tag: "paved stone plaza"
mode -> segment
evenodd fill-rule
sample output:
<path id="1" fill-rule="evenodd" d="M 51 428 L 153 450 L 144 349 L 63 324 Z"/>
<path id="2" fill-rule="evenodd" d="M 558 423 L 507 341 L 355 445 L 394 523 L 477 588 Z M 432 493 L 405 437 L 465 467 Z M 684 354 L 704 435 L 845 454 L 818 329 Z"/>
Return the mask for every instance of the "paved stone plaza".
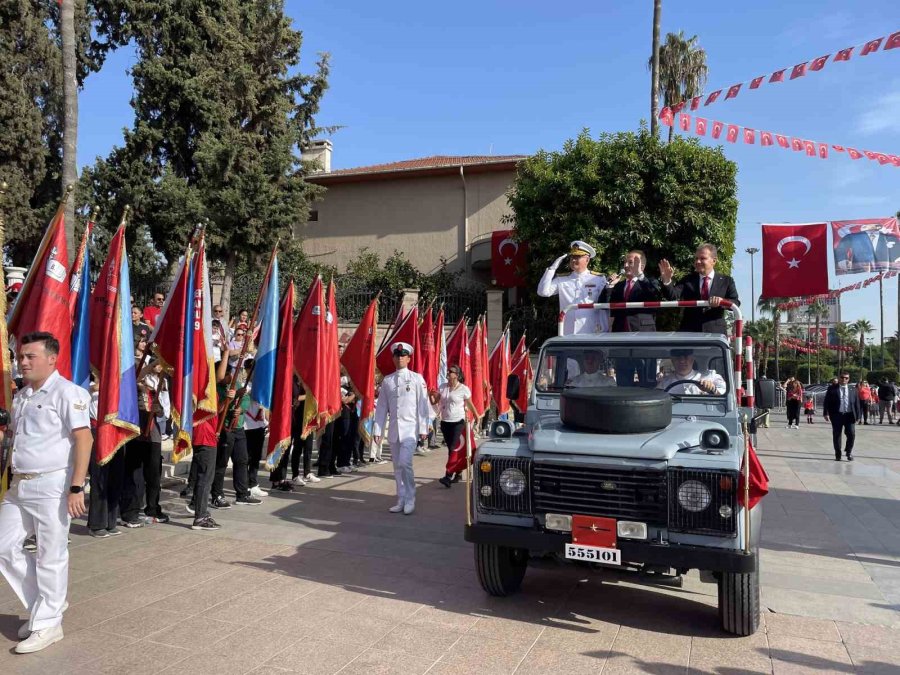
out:
<path id="1" fill-rule="evenodd" d="M 443 472 L 443 450 L 415 459 L 419 490 L 415 515 L 389 515 L 394 486 L 389 464 L 287 493 L 272 493 L 261 506 L 213 512 L 223 527 L 218 533 L 194 532 L 175 492 L 167 492 L 174 523 L 124 531 L 119 538 L 96 540 L 88 536 L 83 520 L 72 527 L 70 594 L 63 641 L 36 655 L 18 656 L 11 653 L 22 610 L 6 585 L 0 586 L 0 668 L 7 673 L 361 673 L 723 673 L 899 673 L 900 664 L 900 427 L 859 427 L 856 462 L 833 462 L 829 425 L 819 422 L 791 432 L 781 422 L 760 433 L 760 453 L 773 487 L 764 504 L 764 545 L 762 553 L 763 626 L 752 638 L 733 638 L 719 631 L 715 589 L 692 572 L 681 589 L 643 585 L 637 575 L 570 567 L 530 569 L 519 596 L 497 600 L 483 594 L 474 575 L 471 546 L 462 541 L 464 492 L 460 484 L 447 491 L 435 481 Z"/>

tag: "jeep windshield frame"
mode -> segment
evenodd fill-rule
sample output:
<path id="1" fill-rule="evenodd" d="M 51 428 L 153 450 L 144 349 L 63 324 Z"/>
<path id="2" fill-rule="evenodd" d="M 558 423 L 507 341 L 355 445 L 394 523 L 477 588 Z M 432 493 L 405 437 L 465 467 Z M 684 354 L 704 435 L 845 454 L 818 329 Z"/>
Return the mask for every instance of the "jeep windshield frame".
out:
<path id="1" fill-rule="evenodd" d="M 549 345 L 542 352 L 534 380 L 535 389 L 540 394 L 555 394 L 572 387 L 638 387 L 663 390 L 671 386 L 669 393 L 674 397 L 689 399 L 706 399 L 727 397 L 732 393 L 730 371 L 731 353 L 723 343 L 681 341 L 664 343 L 631 341 L 627 343 L 564 343 Z M 716 393 L 708 393 L 702 390 L 699 384 L 703 379 L 711 382 Z M 680 380 L 691 380 L 699 383 L 695 385 Z"/>

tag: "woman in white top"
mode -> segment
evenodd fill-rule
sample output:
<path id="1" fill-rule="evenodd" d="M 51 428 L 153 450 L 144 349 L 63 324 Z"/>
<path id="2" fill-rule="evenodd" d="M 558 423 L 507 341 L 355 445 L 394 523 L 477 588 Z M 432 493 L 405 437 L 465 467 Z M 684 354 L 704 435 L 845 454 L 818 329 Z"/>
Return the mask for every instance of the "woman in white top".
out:
<path id="1" fill-rule="evenodd" d="M 477 413 L 471 401 L 471 391 L 464 383 L 462 372 L 458 365 L 453 365 L 448 370 L 448 382 L 440 386 L 439 390 L 430 392 L 429 396 L 432 404 L 439 404 L 441 422 L 440 423 L 443 438 L 448 448 L 448 460 L 465 429 L 466 410 L 470 411 L 475 418 Z M 447 472 L 444 477 L 438 481 L 449 489 L 452 483 L 460 480 L 460 474 Z"/>

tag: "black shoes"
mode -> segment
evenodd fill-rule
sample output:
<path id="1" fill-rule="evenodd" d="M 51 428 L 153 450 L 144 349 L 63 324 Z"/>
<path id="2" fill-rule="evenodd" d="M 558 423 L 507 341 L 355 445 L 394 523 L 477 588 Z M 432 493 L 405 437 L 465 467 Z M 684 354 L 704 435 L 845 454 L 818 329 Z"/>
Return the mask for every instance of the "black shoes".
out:
<path id="1" fill-rule="evenodd" d="M 453 483 L 457 483 L 461 481 L 462 475 L 459 471 L 454 476 L 452 480 Z"/>
<path id="2" fill-rule="evenodd" d="M 231 508 L 231 504 L 220 495 L 215 498 L 216 499 L 211 500 L 209 506 L 213 508 L 225 510 Z"/>
<path id="3" fill-rule="evenodd" d="M 251 495 L 244 497 L 237 497 L 235 500 L 235 505 L 256 505 L 261 504 L 262 500 Z"/>
<path id="4" fill-rule="evenodd" d="M 452 482 L 450 477 L 446 476 L 445 476 L 441 478 L 440 477 L 439 482 L 447 488 L 451 488 Z"/>
<path id="5" fill-rule="evenodd" d="M 848 460 L 846 461 L 854 461 L 854 460 L 853 456 L 848 454 L 846 459 Z"/>
<path id="6" fill-rule="evenodd" d="M 199 530 L 212 531 L 220 529 L 221 526 L 210 517 L 208 516 L 194 522 L 191 527 L 192 530 Z"/>
<path id="7" fill-rule="evenodd" d="M 190 486 L 186 486 L 178 495 L 182 498 L 189 499 L 193 496 L 193 491 Z"/>

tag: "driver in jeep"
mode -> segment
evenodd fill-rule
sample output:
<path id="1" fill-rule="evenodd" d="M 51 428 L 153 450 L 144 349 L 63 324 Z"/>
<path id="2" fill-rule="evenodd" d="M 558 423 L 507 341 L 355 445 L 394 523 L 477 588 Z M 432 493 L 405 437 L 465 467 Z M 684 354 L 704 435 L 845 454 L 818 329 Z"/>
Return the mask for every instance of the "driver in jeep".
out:
<path id="1" fill-rule="evenodd" d="M 697 369 L 692 349 L 673 349 L 671 355 L 674 372 L 660 380 L 656 388 L 665 390 L 672 394 L 691 395 L 712 394 L 721 395 L 726 392 L 727 386 L 723 377 L 713 371 L 708 372 L 704 377 Z M 690 384 L 687 380 L 694 381 L 698 384 Z"/>
<path id="2" fill-rule="evenodd" d="M 590 350 L 585 352 L 582 359 L 583 371 L 568 382 L 568 386 L 575 387 L 611 387 L 616 386 L 616 380 L 608 375 L 600 371 L 600 367 L 605 357 L 602 351 L 596 350 Z"/>

